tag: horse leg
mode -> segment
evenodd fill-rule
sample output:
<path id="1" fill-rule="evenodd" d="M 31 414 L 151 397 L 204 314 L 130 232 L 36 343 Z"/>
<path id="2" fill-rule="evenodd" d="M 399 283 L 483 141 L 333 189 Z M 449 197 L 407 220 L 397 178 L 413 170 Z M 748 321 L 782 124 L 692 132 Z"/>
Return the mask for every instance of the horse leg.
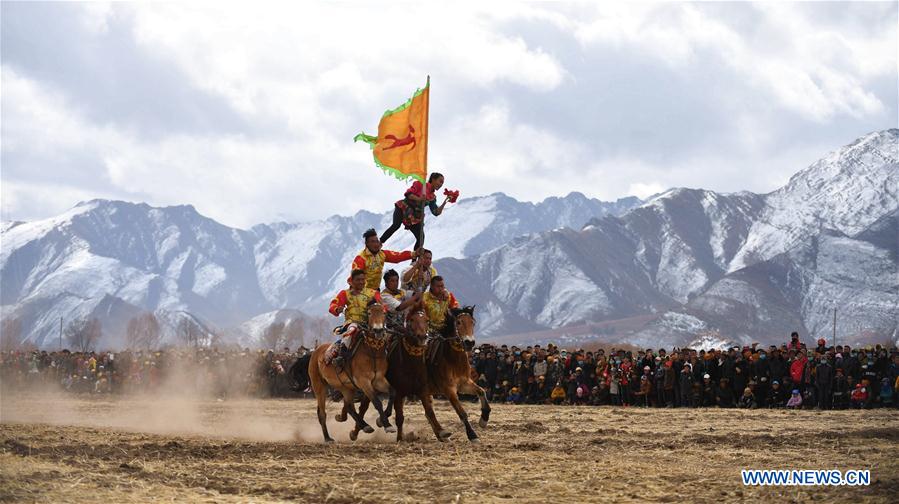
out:
<path id="1" fill-rule="evenodd" d="M 467 413 L 459 400 L 455 387 L 451 387 L 446 390 L 446 395 L 460 419 L 464 424 L 469 441 L 474 442 L 478 442 L 478 436 L 470 424 Z"/>
<path id="2" fill-rule="evenodd" d="M 348 389 L 343 391 L 344 405 L 349 415 L 353 418 L 356 423 L 356 426 L 361 427 L 361 430 L 366 433 L 371 433 L 375 431 L 370 425 L 365 422 L 363 417 L 357 413 L 354 403 L 354 390 Z"/>
<path id="3" fill-rule="evenodd" d="M 345 422 L 347 419 L 348 410 L 345 405 L 338 414 L 336 414 L 334 418 L 336 422 Z"/>
<path id="4" fill-rule="evenodd" d="M 385 408 L 385 416 L 389 419 L 394 409 L 394 403 L 396 394 L 396 390 L 391 387 L 388 395 L 388 399 L 387 404 Z M 377 427 L 383 427 L 382 423 L 380 418 L 377 418 L 376 423 Z"/>
<path id="5" fill-rule="evenodd" d="M 443 429 L 436 417 L 433 407 L 432 396 L 426 392 L 421 395 L 421 402 L 427 419 L 438 440 L 442 442 L 447 440 L 451 435 L 452 433 Z"/>
<path id="6" fill-rule="evenodd" d="M 384 428 L 385 432 L 391 433 L 395 432 L 395 428 L 388 421 L 384 411 L 383 405 L 377 394 L 377 391 L 372 387 L 371 383 L 366 383 L 360 385 L 364 393 L 375 407 L 381 421 L 381 424 Z"/>
<path id="7" fill-rule="evenodd" d="M 327 393 L 325 385 L 317 369 L 317 365 L 314 365 L 309 374 L 313 390 L 317 400 L 317 415 L 323 434 L 325 443 L 333 443 L 334 439 L 330 437 L 326 423 L 326 409 Z"/>
<path id="8" fill-rule="evenodd" d="M 395 410 L 396 415 L 395 418 L 397 433 L 396 439 L 398 443 L 403 440 L 404 409 L 403 411 L 404 401 L 404 396 L 400 394 L 397 394 L 393 397 L 391 397 Z"/>
<path id="9" fill-rule="evenodd" d="M 364 417 L 369 405 L 369 401 L 367 397 L 363 396 L 360 402 L 360 406 L 358 411 L 359 417 L 364 419 Z M 357 422 L 350 433 L 350 439 L 354 441 L 357 439 L 359 431 L 364 427 Z M 343 411 L 348 411 L 345 406 Z"/>
<path id="10" fill-rule="evenodd" d="M 458 388 L 465 393 L 472 393 L 477 394 L 480 402 L 481 412 L 481 416 L 479 420 L 479 426 L 482 428 L 486 428 L 491 410 L 486 397 L 486 393 L 483 388 L 479 386 L 470 379 L 469 379 Z"/>

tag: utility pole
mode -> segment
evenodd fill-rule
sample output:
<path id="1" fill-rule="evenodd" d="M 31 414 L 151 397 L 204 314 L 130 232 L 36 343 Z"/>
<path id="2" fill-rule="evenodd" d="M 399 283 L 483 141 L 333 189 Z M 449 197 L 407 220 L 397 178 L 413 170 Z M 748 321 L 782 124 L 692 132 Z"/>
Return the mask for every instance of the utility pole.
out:
<path id="1" fill-rule="evenodd" d="M 836 339 L 836 325 L 837 309 L 838 308 L 834 307 L 833 312 L 833 342 L 834 348 L 837 344 Z"/>

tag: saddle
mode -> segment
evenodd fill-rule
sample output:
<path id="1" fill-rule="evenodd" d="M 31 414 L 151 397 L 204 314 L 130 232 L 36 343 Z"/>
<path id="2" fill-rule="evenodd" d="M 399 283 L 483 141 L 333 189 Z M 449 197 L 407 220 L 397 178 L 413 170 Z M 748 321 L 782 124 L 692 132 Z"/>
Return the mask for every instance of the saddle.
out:
<path id="1" fill-rule="evenodd" d="M 357 325 L 358 329 L 355 334 L 352 335 L 344 358 L 347 363 L 352 359 L 361 342 L 364 338 L 364 327 Z M 326 366 L 330 366 L 337 355 L 337 342 L 332 342 L 326 350 L 324 354 L 324 363 Z M 347 332 L 349 325 L 345 326 L 338 326 L 333 331 L 334 336 L 341 336 Z"/>

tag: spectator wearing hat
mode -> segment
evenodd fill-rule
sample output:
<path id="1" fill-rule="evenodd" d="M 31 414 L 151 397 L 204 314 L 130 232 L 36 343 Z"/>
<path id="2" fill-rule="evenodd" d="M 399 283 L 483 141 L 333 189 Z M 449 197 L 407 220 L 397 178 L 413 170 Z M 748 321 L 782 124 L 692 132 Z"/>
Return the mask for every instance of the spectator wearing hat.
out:
<path id="1" fill-rule="evenodd" d="M 717 403 L 716 392 L 714 384 L 711 381 L 711 375 L 707 373 L 703 375 L 703 381 L 701 386 L 702 390 L 702 405 L 705 407 L 714 407 Z"/>
<path id="2" fill-rule="evenodd" d="M 860 409 L 867 408 L 869 396 L 867 389 L 862 383 L 858 383 L 855 387 L 851 394 L 851 407 L 854 409 Z"/>
<path id="3" fill-rule="evenodd" d="M 635 403 L 646 408 L 650 406 L 650 399 L 652 392 L 652 383 L 648 374 L 643 374 L 640 379 L 640 387 L 634 394 L 635 398 Z M 649 372 L 649 365 L 644 368 Z"/>
<path id="4" fill-rule="evenodd" d="M 785 390 L 779 380 L 773 380 L 769 390 L 766 402 L 767 406 L 771 408 L 784 408 L 786 400 Z"/>
<path id="5" fill-rule="evenodd" d="M 789 409 L 797 409 L 801 408 L 803 402 L 801 394 L 799 389 L 793 389 L 791 396 L 787 402 L 785 406 Z"/>
<path id="6" fill-rule="evenodd" d="M 518 387 L 512 387 L 512 388 L 507 399 L 507 403 L 512 404 L 521 404 L 523 400 L 522 395 L 520 392 Z"/>

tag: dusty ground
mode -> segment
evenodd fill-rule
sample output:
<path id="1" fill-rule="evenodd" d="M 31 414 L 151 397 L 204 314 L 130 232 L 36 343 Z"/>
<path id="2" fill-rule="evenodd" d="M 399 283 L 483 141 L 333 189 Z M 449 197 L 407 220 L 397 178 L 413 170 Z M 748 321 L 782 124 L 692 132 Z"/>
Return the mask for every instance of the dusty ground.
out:
<path id="1" fill-rule="evenodd" d="M 439 444 L 428 431 L 418 404 L 407 406 L 407 419 L 419 439 L 398 445 L 380 431 L 355 443 L 347 441 L 347 424 L 334 424 L 332 431 L 340 442 L 335 445 L 321 444 L 312 400 L 212 401 L 106 400 L 50 396 L 25 399 L 7 396 L 0 398 L 0 501 L 137 502 L 164 501 L 253 502 L 292 501 L 321 502 L 392 501 L 481 502 L 578 501 L 707 502 L 762 498 L 766 501 L 894 502 L 899 492 L 899 411 L 804 412 L 719 410 L 650 410 L 627 408 L 497 406 L 479 445 L 469 444 L 454 413 L 438 401 L 438 418 L 455 433 L 449 443 Z M 869 487 L 743 487 L 740 480 L 740 468 L 791 469 L 871 469 L 873 482 Z M 329 418 L 337 411 L 336 405 L 329 404 Z"/>

